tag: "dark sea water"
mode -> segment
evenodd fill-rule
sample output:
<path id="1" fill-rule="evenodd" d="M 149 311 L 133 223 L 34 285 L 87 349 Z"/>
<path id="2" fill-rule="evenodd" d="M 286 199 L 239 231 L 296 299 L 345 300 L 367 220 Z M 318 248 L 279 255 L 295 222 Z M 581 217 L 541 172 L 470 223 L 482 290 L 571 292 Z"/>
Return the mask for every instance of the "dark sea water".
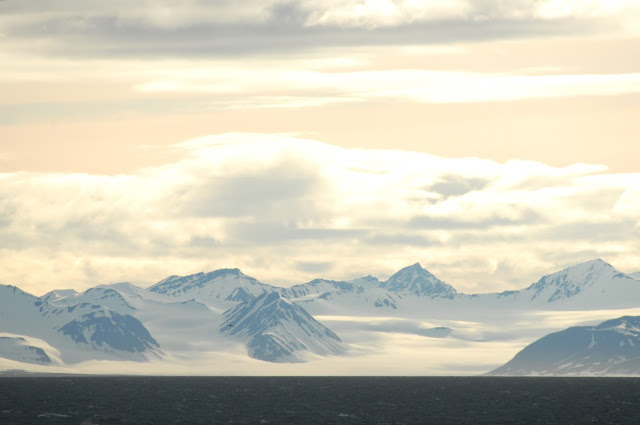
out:
<path id="1" fill-rule="evenodd" d="M 68 424 L 99 423 L 140 424 L 539 424 L 640 424 L 640 379 L 628 378 L 518 378 L 472 377 L 155 377 L 29 377 L 0 377 L 0 424 Z"/>

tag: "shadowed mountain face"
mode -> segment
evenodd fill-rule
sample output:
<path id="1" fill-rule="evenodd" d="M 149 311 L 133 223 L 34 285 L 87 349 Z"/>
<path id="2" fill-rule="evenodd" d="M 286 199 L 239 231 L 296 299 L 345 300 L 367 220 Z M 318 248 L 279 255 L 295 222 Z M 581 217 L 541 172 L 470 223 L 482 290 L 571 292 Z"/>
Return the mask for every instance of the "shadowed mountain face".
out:
<path id="1" fill-rule="evenodd" d="M 0 355 L 5 358 L 16 361 L 26 363 L 46 365 L 51 364 L 51 359 L 42 348 L 30 345 L 27 342 L 24 338 L 18 337 L 6 337 L 0 336 Z"/>
<path id="2" fill-rule="evenodd" d="M 158 355 L 158 344 L 139 320 L 127 314 L 119 314 L 102 305 L 83 302 L 70 305 L 64 305 L 51 303 L 42 298 L 33 296 L 10 286 L 0 286 L 0 315 L 6 317 L 0 324 L 0 331 L 43 339 L 59 350 L 66 362 L 72 363 L 96 358 L 116 360 L 120 359 L 144 361 L 147 354 Z M 112 290 L 91 289 L 85 293 L 90 298 L 95 298 L 122 306 L 127 309 L 132 310 L 120 294 Z M 8 353 L 15 351 L 15 343 L 13 348 L 0 350 L 0 356 L 7 358 Z M 83 295 L 75 292 L 64 294 L 70 298 Z M 59 303 L 66 297 L 56 297 Z M 47 294 L 46 299 L 52 299 L 51 294 Z"/>
<path id="3" fill-rule="evenodd" d="M 109 347 L 114 350 L 133 352 L 143 352 L 149 349 L 153 350 L 159 347 L 158 343 L 151 336 L 142 323 L 130 315 L 122 315 L 103 309 L 85 314 L 61 327 L 58 332 L 71 338 L 78 343 Z"/>
<path id="4" fill-rule="evenodd" d="M 335 355 L 344 353 L 346 349 L 337 335 L 317 321 L 301 307 L 284 298 L 278 293 L 262 295 L 250 301 L 244 302 L 224 313 L 225 320 L 222 325 L 221 331 L 247 340 L 247 346 L 251 357 L 261 360 L 273 362 L 297 362 L 304 361 L 307 353 L 319 355 Z"/>
<path id="5" fill-rule="evenodd" d="M 536 341 L 523 349 L 512 360 L 489 374 L 494 375 L 560 375 L 583 374 L 637 374 L 640 370 L 640 317 L 626 316 L 620 318 L 606 321 L 596 326 L 588 326 L 572 327 L 562 331 L 550 334 Z"/>
<path id="6" fill-rule="evenodd" d="M 451 298 L 456 294 L 455 288 L 438 279 L 418 263 L 402 269 L 390 277 L 387 281 L 380 284 L 381 287 L 393 292 L 411 295 Z"/>

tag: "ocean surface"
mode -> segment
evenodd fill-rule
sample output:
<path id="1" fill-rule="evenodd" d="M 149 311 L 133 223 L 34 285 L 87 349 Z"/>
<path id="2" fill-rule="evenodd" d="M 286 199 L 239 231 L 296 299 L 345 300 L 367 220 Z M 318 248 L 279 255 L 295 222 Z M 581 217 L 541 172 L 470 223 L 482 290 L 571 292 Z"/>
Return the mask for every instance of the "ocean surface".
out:
<path id="1" fill-rule="evenodd" d="M 640 378 L 525 378 L 481 377 L 154 377 L 26 376 L 28 377 L 0 377 L 0 424 L 80 424 L 84 423 L 135 424 L 539 424 L 640 424 Z"/>

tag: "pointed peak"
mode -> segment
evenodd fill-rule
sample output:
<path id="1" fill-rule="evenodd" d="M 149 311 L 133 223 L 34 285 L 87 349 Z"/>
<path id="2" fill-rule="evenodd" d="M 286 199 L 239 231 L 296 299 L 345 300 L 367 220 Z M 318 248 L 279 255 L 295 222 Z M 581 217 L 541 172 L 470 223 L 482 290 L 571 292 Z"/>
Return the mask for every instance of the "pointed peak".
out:
<path id="1" fill-rule="evenodd" d="M 567 267 L 553 274 L 579 273 L 608 272 L 617 271 L 614 266 L 603 260 L 598 258 L 599 259 L 595 259 L 583 262 Z"/>
<path id="2" fill-rule="evenodd" d="M 613 267 L 612 265 L 605 261 L 599 258 L 591 260 L 582 262 L 567 268 L 578 267 L 601 266 L 604 266 Z"/>
<path id="3" fill-rule="evenodd" d="M 443 297 L 451 297 L 456 294 L 456 289 L 440 280 L 427 270 L 422 267 L 419 262 L 402 269 L 391 276 L 387 281 L 382 283 L 380 286 L 394 292 L 408 292 L 412 294 Z"/>
<path id="4" fill-rule="evenodd" d="M 413 264 L 405 267 L 401 269 L 392 276 L 401 275 L 409 273 L 416 273 L 422 275 L 430 276 L 434 276 L 433 274 L 423 267 L 422 266 L 419 262 L 417 262 Z"/>
<path id="5" fill-rule="evenodd" d="M 615 267 L 600 258 L 586 261 L 569 266 L 563 269 L 545 276 L 542 279 L 563 275 L 572 275 L 579 274 L 577 275 L 588 273 L 589 275 L 598 274 L 602 272 L 617 272 Z"/>
<path id="6" fill-rule="evenodd" d="M 594 259 L 568 267 L 554 273 L 543 276 L 541 279 L 526 289 L 533 292 L 532 299 L 538 298 L 547 302 L 553 302 L 567 299 L 575 296 L 594 286 L 602 289 L 604 284 L 606 287 L 612 278 L 624 278 L 633 279 L 621 273 L 610 264 L 601 259 Z"/>
<path id="7" fill-rule="evenodd" d="M 609 265 L 609 263 L 608 263 L 602 259 L 601 258 L 597 258 L 597 259 L 590 260 L 583 263 L 584 264 L 605 264 Z"/>

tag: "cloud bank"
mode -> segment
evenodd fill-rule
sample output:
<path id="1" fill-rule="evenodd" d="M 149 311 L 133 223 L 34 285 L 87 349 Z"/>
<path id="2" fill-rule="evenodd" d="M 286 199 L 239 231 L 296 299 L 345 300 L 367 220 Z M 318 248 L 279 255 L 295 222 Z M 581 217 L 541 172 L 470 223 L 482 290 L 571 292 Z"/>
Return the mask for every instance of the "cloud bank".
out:
<path id="1" fill-rule="evenodd" d="M 291 135 L 234 133 L 204 137 L 173 146 L 181 160 L 128 175 L 109 176 L 80 174 L 9 173 L 0 175 L 0 280 L 38 294 L 54 288 L 73 287 L 80 289 L 95 284 L 127 280 L 147 286 L 171 274 L 182 274 L 233 266 L 269 284 L 288 285 L 320 277 L 344 279 L 371 273 L 384 278 L 401 267 L 417 261 L 462 292 L 485 292 L 524 287 L 544 274 L 577 262 L 600 257 L 629 272 L 640 268 L 637 258 L 640 238 L 640 173 L 611 174 L 601 165 L 577 164 L 559 169 L 531 161 L 513 160 L 503 163 L 476 158 L 443 158 L 415 152 L 346 149 Z"/>
<path id="2" fill-rule="evenodd" d="M 85 2 L 74 0 L 40 1 L 8 1 L 0 3 L 0 34 L 22 41 L 23 47 L 70 56 L 198 56 L 232 57 L 246 54 L 303 51 L 316 48 L 346 46 L 416 44 L 470 41 L 603 33 L 621 35 L 638 34 L 639 4 L 633 0 L 600 1 L 592 0 L 573 1 L 547 0 L 540 1 L 456 0 L 421 1 L 417 0 L 282 1 L 278 0 L 233 2 L 227 1 L 208 2 L 200 0 L 183 1 L 179 5 L 165 0 L 151 0 L 133 3 L 119 0 L 107 3 Z"/>

